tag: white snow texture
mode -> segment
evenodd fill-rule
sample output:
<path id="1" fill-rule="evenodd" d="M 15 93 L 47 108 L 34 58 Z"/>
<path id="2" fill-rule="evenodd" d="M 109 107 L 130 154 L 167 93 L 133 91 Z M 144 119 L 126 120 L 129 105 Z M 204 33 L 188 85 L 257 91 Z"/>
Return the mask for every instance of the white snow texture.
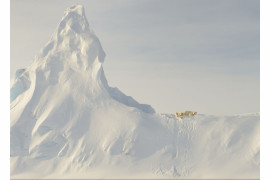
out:
<path id="1" fill-rule="evenodd" d="M 16 72 L 16 79 L 11 89 L 11 142 L 10 146 L 11 164 L 11 178 L 259 178 L 260 156 L 259 113 L 227 116 L 215 116 L 198 114 L 194 117 L 187 117 L 183 119 L 177 119 L 173 115 L 156 113 L 150 105 L 140 104 L 131 97 L 126 95 L 116 88 L 109 87 L 102 66 L 105 54 L 97 37 L 90 28 L 85 15 L 83 5 L 74 5 L 66 10 L 64 16 L 50 40 L 35 58 L 31 66 Z"/>

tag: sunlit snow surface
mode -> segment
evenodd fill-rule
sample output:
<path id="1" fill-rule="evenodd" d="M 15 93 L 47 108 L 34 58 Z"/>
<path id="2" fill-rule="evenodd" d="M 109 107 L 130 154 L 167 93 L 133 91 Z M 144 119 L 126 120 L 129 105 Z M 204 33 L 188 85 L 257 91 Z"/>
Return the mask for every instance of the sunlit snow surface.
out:
<path id="1" fill-rule="evenodd" d="M 90 28 L 81 5 L 76 5 L 67 9 L 61 21 L 51 39 L 35 58 L 31 66 L 19 72 L 11 89 L 11 178 L 124 178 L 259 178 L 260 158 L 259 130 L 260 118 L 259 113 L 225 116 L 215 116 L 199 114 L 194 117 L 178 119 L 171 114 L 157 114 L 150 105 L 140 104 L 131 97 L 126 95 L 116 88 L 109 87 L 102 66 L 105 58 L 105 54 L 98 39 Z"/>

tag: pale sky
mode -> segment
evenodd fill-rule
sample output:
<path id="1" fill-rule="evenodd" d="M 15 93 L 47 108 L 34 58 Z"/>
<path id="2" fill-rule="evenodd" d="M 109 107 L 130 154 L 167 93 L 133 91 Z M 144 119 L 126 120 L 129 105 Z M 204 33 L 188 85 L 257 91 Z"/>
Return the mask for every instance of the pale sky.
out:
<path id="1" fill-rule="evenodd" d="M 260 17 L 259 0 L 121 0 L 76 0 L 11 0 L 11 79 L 17 69 L 26 67 L 32 62 L 34 57 L 50 38 L 61 19 L 66 8 L 77 3 L 84 5 L 89 24 L 99 38 L 107 55 L 104 64 L 104 69 L 109 85 L 118 88 L 127 95 L 131 96 L 139 102 L 149 104 L 159 113 L 173 113 L 177 111 L 192 110 L 205 114 L 228 114 L 256 112 L 260 112 Z"/>

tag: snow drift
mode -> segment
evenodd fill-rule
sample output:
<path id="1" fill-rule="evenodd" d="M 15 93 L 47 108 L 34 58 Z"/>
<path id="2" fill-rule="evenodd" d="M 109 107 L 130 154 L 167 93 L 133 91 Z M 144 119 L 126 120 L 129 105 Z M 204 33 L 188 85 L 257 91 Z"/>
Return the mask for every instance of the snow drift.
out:
<path id="1" fill-rule="evenodd" d="M 127 96 L 118 89 L 110 87 L 107 82 L 102 66 L 105 58 L 105 54 L 98 39 L 89 26 L 82 5 L 74 5 L 66 10 L 64 16 L 50 40 L 35 58 L 30 67 L 16 71 L 16 79 L 11 89 L 11 153 L 11 178 L 18 178 L 135 178 L 223 178 L 259 178 L 260 151 L 259 138 L 259 113 L 228 116 L 222 116 L 198 115 L 191 118 L 177 119 L 173 115 L 156 113 L 150 105 L 140 104 L 131 97 Z"/>

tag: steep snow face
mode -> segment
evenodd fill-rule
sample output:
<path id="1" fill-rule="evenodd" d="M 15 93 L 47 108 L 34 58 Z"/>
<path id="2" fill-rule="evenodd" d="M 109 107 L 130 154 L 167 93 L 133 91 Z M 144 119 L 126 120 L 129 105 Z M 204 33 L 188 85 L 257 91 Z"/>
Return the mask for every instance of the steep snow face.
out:
<path id="1" fill-rule="evenodd" d="M 198 115 L 193 118 L 176 119 L 173 115 L 163 115 L 155 113 L 154 109 L 149 105 L 140 104 L 116 88 L 109 87 L 102 66 L 105 54 L 98 39 L 90 28 L 81 5 L 76 5 L 67 9 L 64 16 L 50 40 L 35 58 L 31 66 L 16 72 L 16 79 L 11 89 L 11 174 L 12 178 L 64 178 L 157 178 L 162 177 L 169 178 L 173 177 L 182 178 L 190 177 L 197 178 L 259 178 L 259 114 L 240 115 L 220 117 L 216 116 Z"/>
<path id="2" fill-rule="evenodd" d="M 30 87 L 29 83 L 32 83 L 33 88 L 41 88 L 44 92 L 44 88 L 60 86 L 66 90 L 77 88 L 81 94 L 87 94 L 87 96 L 97 97 L 99 93 L 103 97 L 109 97 L 119 102 L 131 107 L 135 107 L 147 113 L 155 113 L 154 109 L 148 105 L 140 104 L 131 97 L 127 96 L 117 89 L 109 87 L 103 71 L 102 64 L 105 58 L 105 54 L 98 39 L 94 33 L 89 27 L 89 25 L 85 15 L 83 6 L 79 5 L 74 5 L 66 10 L 65 14 L 53 35 L 51 39 L 39 53 L 35 58 L 34 63 L 29 68 L 17 71 L 15 82 L 11 90 L 11 102 L 13 102 L 16 98 Z"/>

